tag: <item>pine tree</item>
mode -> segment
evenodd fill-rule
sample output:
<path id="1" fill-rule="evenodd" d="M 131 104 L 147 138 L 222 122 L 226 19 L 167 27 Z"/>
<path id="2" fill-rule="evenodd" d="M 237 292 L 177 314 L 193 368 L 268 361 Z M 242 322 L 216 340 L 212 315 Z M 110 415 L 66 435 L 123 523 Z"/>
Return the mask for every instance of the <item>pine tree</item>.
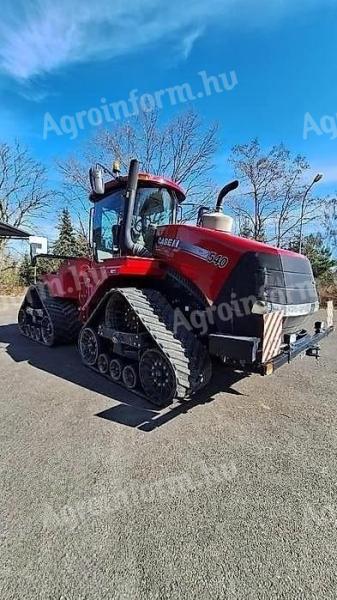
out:
<path id="1" fill-rule="evenodd" d="M 58 226 L 59 234 L 58 238 L 53 245 L 53 253 L 63 256 L 78 256 L 78 250 L 76 237 L 72 223 L 71 216 L 68 209 L 64 208 L 61 213 L 59 217 L 59 222 Z"/>
<path id="2" fill-rule="evenodd" d="M 323 236 L 319 233 L 315 234 L 311 234 L 305 237 L 302 241 L 302 253 L 310 260 L 313 270 L 314 275 L 316 278 L 321 276 L 328 272 L 331 268 L 337 264 L 336 260 L 333 259 L 331 250 L 325 246 Z M 289 249 L 296 252 L 299 252 L 300 240 L 297 234 L 289 244 Z"/>
<path id="3" fill-rule="evenodd" d="M 76 257 L 89 255 L 89 244 L 87 239 L 83 233 L 77 233 L 74 228 L 69 210 L 65 208 L 62 211 L 59 217 L 59 224 L 58 226 L 59 234 L 58 238 L 53 245 L 53 253 L 62 256 L 72 256 Z"/>
<path id="4" fill-rule="evenodd" d="M 80 256 L 90 256 L 90 247 L 89 242 L 87 238 L 84 234 L 84 233 L 80 231 L 76 235 L 76 239 L 78 254 Z"/>

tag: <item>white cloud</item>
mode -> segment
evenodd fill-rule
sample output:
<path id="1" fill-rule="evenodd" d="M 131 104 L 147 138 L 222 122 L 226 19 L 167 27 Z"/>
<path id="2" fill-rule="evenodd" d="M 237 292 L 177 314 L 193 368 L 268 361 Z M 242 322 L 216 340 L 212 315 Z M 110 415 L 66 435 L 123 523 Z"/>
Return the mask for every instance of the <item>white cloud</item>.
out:
<path id="1" fill-rule="evenodd" d="M 104 58 L 120 56 L 129 52 L 135 52 L 141 48 L 170 38 L 179 41 L 183 57 L 188 57 L 196 40 L 207 25 L 221 22 L 224 28 L 233 24 L 242 18 L 248 24 L 253 21 L 258 23 L 279 16 L 289 10 L 301 10 L 302 2 L 296 3 L 291 0 L 276 2 L 252 0 L 191 0 L 186 5 L 177 0 L 134 0 L 128 3 L 123 0 L 95 0 L 18 0 L 11 2 L 7 1 L 2 9 L 0 28 L 0 69 L 12 77 L 22 81 L 30 80 L 37 76 L 49 73 L 70 64 Z M 319 0 L 307 0 L 305 8 L 312 4 Z"/>
<path id="2" fill-rule="evenodd" d="M 201 29 L 197 29 L 186 34 L 182 41 L 182 54 L 185 59 L 187 59 L 191 53 L 192 50 L 196 41 L 200 38 L 203 32 L 203 30 Z"/>

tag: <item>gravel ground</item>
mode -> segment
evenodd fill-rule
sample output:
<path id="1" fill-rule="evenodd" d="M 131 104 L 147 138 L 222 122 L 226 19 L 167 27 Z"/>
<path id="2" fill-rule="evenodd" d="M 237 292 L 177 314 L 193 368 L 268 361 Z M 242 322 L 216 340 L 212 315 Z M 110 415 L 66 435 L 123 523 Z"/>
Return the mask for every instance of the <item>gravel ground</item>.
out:
<path id="1" fill-rule="evenodd" d="M 192 402 L 158 414 L 145 401 L 125 393 L 82 366 L 75 348 L 46 349 L 17 335 L 14 304 L 0 310 L 1 508 L 1 600 L 14 599 L 111 600 L 222 598 L 230 600 L 336 598 L 337 571 L 336 424 L 337 369 L 335 333 L 322 343 L 322 358 L 318 364 L 313 358 L 299 359 L 267 378 L 217 372 L 210 390 Z"/>

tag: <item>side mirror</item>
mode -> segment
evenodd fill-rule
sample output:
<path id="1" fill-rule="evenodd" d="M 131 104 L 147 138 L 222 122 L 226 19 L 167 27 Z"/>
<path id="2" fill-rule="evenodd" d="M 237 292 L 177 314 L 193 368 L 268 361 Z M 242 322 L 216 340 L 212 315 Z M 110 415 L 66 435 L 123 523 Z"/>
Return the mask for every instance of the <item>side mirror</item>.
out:
<path id="1" fill-rule="evenodd" d="M 97 167 L 93 167 L 89 169 L 89 176 L 91 188 L 94 193 L 100 195 L 104 194 L 105 190 L 105 186 L 103 178 L 103 172 L 101 168 Z"/>

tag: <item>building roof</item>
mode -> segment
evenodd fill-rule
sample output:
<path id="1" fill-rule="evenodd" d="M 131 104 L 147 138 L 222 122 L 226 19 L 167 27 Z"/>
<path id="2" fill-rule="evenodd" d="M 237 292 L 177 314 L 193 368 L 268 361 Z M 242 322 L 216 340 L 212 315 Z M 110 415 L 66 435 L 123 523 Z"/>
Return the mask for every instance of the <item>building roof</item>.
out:
<path id="1" fill-rule="evenodd" d="M 25 239 L 30 237 L 30 234 L 15 227 L 14 227 L 2 222 L 0 222 L 0 238 L 8 238 Z"/>

